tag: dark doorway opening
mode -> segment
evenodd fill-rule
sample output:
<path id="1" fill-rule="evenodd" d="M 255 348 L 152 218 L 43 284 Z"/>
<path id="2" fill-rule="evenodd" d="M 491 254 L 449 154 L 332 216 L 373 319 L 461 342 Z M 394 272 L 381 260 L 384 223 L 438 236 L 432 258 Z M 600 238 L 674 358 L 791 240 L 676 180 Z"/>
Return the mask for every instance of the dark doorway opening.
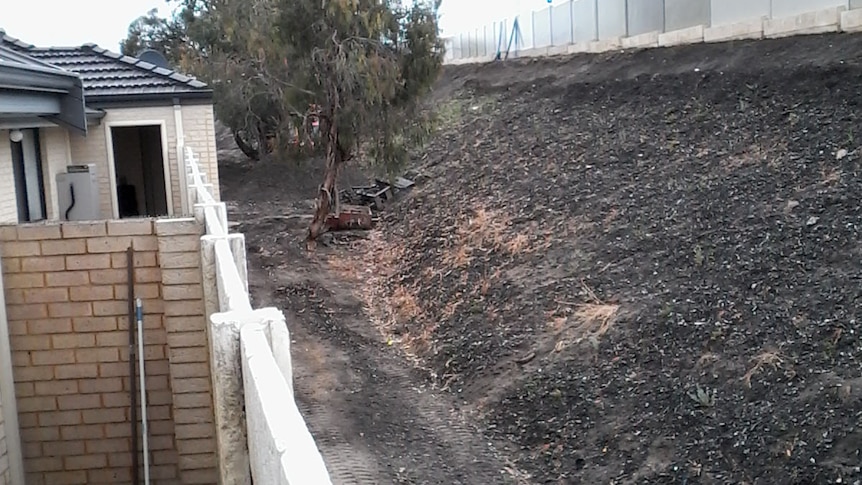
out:
<path id="1" fill-rule="evenodd" d="M 150 126 L 117 127 L 111 128 L 119 214 L 120 218 L 137 217 L 154 217 L 168 215 L 168 207 L 161 130 L 160 125 Z"/>
<path id="2" fill-rule="evenodd" d="M 46 219 L 46 206 L 39 134 L 38 129 L 26 129 L 18 131 L 21 141 L 12 141 L 11 145 L 18 217 L 19 222 L 34 222 Z"/>

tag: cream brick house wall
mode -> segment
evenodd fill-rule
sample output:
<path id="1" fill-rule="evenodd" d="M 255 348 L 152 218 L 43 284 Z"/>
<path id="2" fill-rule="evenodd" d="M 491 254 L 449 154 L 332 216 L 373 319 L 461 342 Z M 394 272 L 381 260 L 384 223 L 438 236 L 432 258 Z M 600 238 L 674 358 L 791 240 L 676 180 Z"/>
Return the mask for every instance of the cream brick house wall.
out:
<path id="1" fill-rule="evenodd" d="M 192 219 L 134 220 L 101 222 L 32 224 L 0 227 L 0 244 L 18 413 L 27 484 L 130 484 L 131 444 L 129 417 L 129 368 L 126 249 L 132 244 L 135 250 L 135 294 L 143 299 L 151 468 L 153 484 L 211 484 L 217 482 L 215 432 L 209 358 L 205 324 L 200 253 L 201 226 Z"/>
<path id="2" fill-rule="evenodd" d="M 182 116 L 185 139 L 185 145 L 192 148 L 199 158 L 200 169 L 207 173 L 209 183 L 213 184 L 213 195 L 218 201 L 220 197 L 217 158 L 217 152 L 214 123 L 215 121 L 213 105 L 187 105 L 182 107 Z"/>
<path id="3" fill-rule="evenodd" d="M 138 122 L 163 125 L 167 142 L 167 162 L 170 168 L 171 205 L 175 216 L 183 215 L 181 181 L 180 176 L 182 164 L 177 151 L 177 135 L 174 110 L 173 106 L 110 108 L 99 125 L 91 125 L 86 136 L 71 133 L 60 127 L 43 128 L 39 129 L 48 220 L 59 220 L 56 177 L 67 165 L 94 163 L 98 172 L 101 207 L 101 214 L 104 219 L 112 219 L 114 212 L 114 197 L 110 177 L 108 135 L 111 126 L 129 126 Z M 190 104 L 181 106 L 182 131 L 185 145 L 191 147 L 199 158 L 201 169 L 207 173 L 208 180 L 213 183 L 214 197 L 219 198 L 217 153 L 215 137 L 213 108 L 211 104 Z M 0 224 L 18 223 L 11 146 L 7 130 L 0 131 Z"/>
<path id="4" fill-rule="evenodd" d="M 184 166 L 178 157 L 177 146 L 177 129 L 175 121 L 174 108 L 170 106 L 159 106 L 155 107 L 107 108 L 107 113 L 99 126 L 91 126 L 87 136 L 70 135 L 72 162 L 78 164 L 95 163 L 99 175 L 102 212 L 104 218 L 109 219 L 113 217 L 113 196 L 110 179 L 109 158 L 108 133 L 112 126 L 134 126 L 138 121 L 141 125 L 162 124 L 164 131 L 163 138 L 167 139 L 167 162 L 170 168 L 169 174 L 170 178 L 171 199 L 174 215 L 182 215 L 182 192 L 180 186 L 180 167 Z M 201 164 L 211 181 L 218 183 L 218 172 L 216 154 L 213 110 L 210 104 L 184 105 L 181 109 L 185 144 L 192 147 L 201 159 Z M 122 163 L 118 159 L 113 163 Z"/>
<path id="5" fill-rule="evenodd" d="M 44 128 L 39 130 L 44 182 L 45 186 L 46 212 L 48 220 L 57 220 L 61 217 L 58 212 L 58 193 L 56 185 L 56 175 L 62 173 L 70 163 L 69 154 L 68 133 L 64 128 L 56 127 L 54 128 Z"/>
<path id="6" fill-rule="evenodd" d="M 72 160 L 77 164 L 95 163 L 98 174 L 102 215 L 106 219 L 113 218 L 114 213 L 109 164 L 109 150 L 113 150 L 108 144 L 108 131 L 114 123 L 126 125 L 131 122 L 142 122 L 142 124 L 164 124 L 168 142 L 168 161 L 170 168 L 170 182 L 172 197 L 170 203 L 177 215 L 182 211 L 177 210 L 180 205 L 176 150 L 176 131 L 172 107 L 137 107 L 108 109 L 99 126 L 90 126 L 88 135 L 70 135 Z M 119 159 L 114 163 L 123 163 Z"/>
<path id="7" fill-rule="evenodd" d="M 0 224 L 16 223 L 18 219 L 15 190 L 11 145 L 8 131 L 2 130 L 0 133 Z"/>

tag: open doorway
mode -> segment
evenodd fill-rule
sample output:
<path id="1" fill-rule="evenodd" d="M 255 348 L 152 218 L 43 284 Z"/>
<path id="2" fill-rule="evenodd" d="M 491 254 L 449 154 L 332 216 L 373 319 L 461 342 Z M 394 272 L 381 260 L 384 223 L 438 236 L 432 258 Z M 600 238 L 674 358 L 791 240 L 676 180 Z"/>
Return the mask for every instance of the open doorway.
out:
<path id="1" fill-rule="evenodd" d="M 161 131 L 161 127 L 157 125 L 147 126 L 111 127 L 119 215 L 121 218 L 136 217 L 154 217 L 168 215 L 168 205 Z"/>
<path id="2" fill-rule="evenodd" d="M 37 129 L 28 129 L 24 130 L 15 130 L 10 133 L 16 198 L 18 217 L 19 222 L 32 222 L 44 220 L 46 216 L 46 206 L 42 165 L 40 149 L 39 133 Z"/>

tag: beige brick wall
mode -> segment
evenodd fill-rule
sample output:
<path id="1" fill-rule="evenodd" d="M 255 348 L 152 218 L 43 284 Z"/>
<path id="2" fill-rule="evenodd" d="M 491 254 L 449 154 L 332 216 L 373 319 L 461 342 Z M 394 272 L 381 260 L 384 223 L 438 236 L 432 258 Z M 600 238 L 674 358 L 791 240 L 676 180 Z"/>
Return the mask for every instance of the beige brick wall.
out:
<path id="1" fill-rule="evenodd" d="M 86 137 L 76 134 L 70 134 L 72 159 L 78 164 L 96 163 L 99 176 L 102 215 L 105 219 L 113 218 L 112 197 L 108 161 L 108 151 L 107 134 L 111 123 L 143 122 L 148 124 L 152 122 L 156 124 L 164 122 L 169 144 L 168 161 L 172 167 L 171 174 L 171 180 L 172 186 L 176 184 L 176 158 L 170 147 L 175 146 L 175 127 L 172 107 L 159 107 L 109 108 L 100 126 L 91 126 Z M 173 205 L 177 207 L 178 195 L 175 191 Z"/>
<path id="2" fill-rule="evenodd" d="M 156 107 L 113 108 L 108 110 L 100 126 L 92 126 L 87 137 L 71 134 L 71 152 L 74 163 L 95 163 L 99 172 L 102 215 L 107 219 L 112 218 L 112 198 L 108 166 L 107 129 L 115 123 L 143 122 L 141 123 L 163 122 L 167 138 L 167 151 L 170 168 L 170 181 L 172 200 L 175 215 L 181 215 L 182 199 L 179 177 L 180 173 L 177 152 L 177 142 L 174 110 L 172 106 Z M 213 112 L 211 105 L 190 105 L 182 107 L 183 130 L 187 145 L 192 147 L 201 159 L 213 184 L 218 182 Z"/>
<path id="3" fill-rule="evenodd" d="M 70 164 L 67 131 L 61 127 L 40 129 L 41 153 L 45 186 L 47 217 L 50 221 L 59 219 L 58 200 L 56 185 L 56 176 L 66 170 L 66 166 Z"/>
<path id="4" fill-rule="evenodd" d="M 13 167 L 12 160 L 11 144 L 8 130 L 0 130 L 0 224 L 16 224 L 18 220 Z"/>
<path id="5" fill-rule="evenodd" d="M 219 185 L 216 141 L 215 139 L 214 114 L 212 105 L 188 105 L 182 107 L 182 114 L 185 139 L 185 144 L 193 149 L 200 159 L 201 170 L 207 173 L 208 181 L 214 185 L 214 196 L 218 201 L 220 197 Z"/>
<path id="6" fill-rule="evenodd" d="M 130 432 L 126 249 L 132 243 L 136 251 L 136 295 L 144 301 L 145 348 L 152 478 L 155 484 L 216 483 L 216 464 L 211 385 L 202 301 L 199 241 L 201 229 L 193 220 L 131 221 L 10 226 L 0 228 L 0 240 L 23 453 L 28 484 L 66 484 L 131 483 Z"/>

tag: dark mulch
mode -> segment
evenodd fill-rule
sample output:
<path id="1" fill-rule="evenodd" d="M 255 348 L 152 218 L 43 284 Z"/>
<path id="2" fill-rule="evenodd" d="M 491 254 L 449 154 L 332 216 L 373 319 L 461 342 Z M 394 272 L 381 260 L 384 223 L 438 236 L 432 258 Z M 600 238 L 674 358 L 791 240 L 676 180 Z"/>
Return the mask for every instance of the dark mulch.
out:
<path id="1" fill-rule="evenodd" d="M 862 439 L 862 354 L 859 300 L 862 289 L 862 252 L 859 241 L 862 207 L 862 36 L 828 35 L 783 40 L 702 46 L 449 69 L 439 92 L 444 128 L 423 153 L 421 182 L 409 199 L 388 214 L 380 235 L 392 266 L 381 283 L 392 313 L 386 331 L 420 357 L 438 383 L 485 410 L 486 431 L 519 449 L 520 465 L 540 483 L 783 483 L 859 483 Z"/>

